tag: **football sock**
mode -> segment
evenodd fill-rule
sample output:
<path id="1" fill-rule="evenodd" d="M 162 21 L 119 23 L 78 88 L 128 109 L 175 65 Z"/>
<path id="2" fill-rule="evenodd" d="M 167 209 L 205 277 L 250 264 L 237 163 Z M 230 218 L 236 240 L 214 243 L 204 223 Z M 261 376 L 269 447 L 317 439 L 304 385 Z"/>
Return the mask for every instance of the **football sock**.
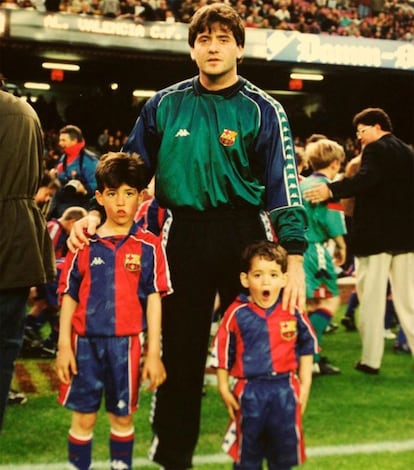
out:
<path id="1" fill-rule="evenodd" d="M 355 319 L 355 311 L 359 304 L 359 300 L 356 291 L 353 291 L 350 295 L 346 309 L 345 313 L 345 317 L 350 317 L 354 319 Z"/>
<path id="2" fill-rule="evenodd" d="M 330 322 L 332 318 L 332 314 L 328 309 L 320 308 L 308 313 L 309 318 L 315 331 L 317 338 L 320 351 L 322 341 L 322 337 L 326 328 Z M 314 362 L 318 363 L 320 360 L 320 356 L 319 352 L 314 355 Z"/>
<path id="3" fill-rule="evenodd" d="M 68 439 L 68 447 L 69 461 L 76 469 L 81 470 L 89 470 L 91 466 L 92 450 L 92 441 L 93 433 L 88 436 L 81 436 L 75 435 L 70 429 Z"/>
<path id="4" fill-rule="evenodd" d="M 110 447 L 111 469 L 115 470 L 120 468 L 131 469 L 132 467 L 132 459 L 134 439 L 134 429 L 133 427 L 128 432 L 122 433 L 111 429 L 110 440 Z"/>

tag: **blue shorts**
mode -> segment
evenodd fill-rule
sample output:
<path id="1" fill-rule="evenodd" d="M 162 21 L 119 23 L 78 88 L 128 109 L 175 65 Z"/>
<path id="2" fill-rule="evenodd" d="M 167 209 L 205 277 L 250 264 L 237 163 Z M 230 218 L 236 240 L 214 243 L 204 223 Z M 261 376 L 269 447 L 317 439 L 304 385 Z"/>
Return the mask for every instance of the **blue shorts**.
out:
<path id="1" fill-rule="evenodd" d="M 138 403 L 141 358 L 143 343 L 143 334 L 132 336 L 108 337 L 84 337 L 74 334 L 73 343 L 78 370 L 78 374 L 73 376 L 70 384 L 61 384 L 59 393 L 58 402 L 69 409 L 83 413 L 91 413 L 99 411 L 102 397 L 105 394 L 106 410 L 118 416 L 127 416 L 137 409 Z"/>
<path id="2" fill-rule="evenodd" d="M 223 448 L 235 461 L 234 469 L 260 470 L 265 459 L 268 464 L 268 468 L 289 468 L 300 464 L 305 461 L 304 445 L 299 397 L 299 380 L 293 372 L 276 376 L 246 380 L 239 380 L 235 385 L 233 392 L 240 404 L 240 409 L 236 414 L 236 420 L 230 422 L 223 444 Z"/>

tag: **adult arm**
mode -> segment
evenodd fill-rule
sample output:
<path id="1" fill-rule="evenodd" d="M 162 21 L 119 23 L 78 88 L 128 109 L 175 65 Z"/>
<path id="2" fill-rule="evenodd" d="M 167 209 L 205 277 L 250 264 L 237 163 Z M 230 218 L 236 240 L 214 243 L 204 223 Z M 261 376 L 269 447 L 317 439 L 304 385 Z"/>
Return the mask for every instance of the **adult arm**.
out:
<path id="1" fill-rule="evenodd" d="M 272 222 L 276 229 L 277 236 L 280 244 L 285 248 L 288 253 L 287 282 L 283 292 L 282 303 L 283 308 L 288 309 L 292 314 L 297 307 L 301 312 L 305 310 L 306 301 L 305 276 L 303 265 L 303 254 L 306 249 L 307 243 L 305 238 L 305 234 L 307 223 L 306 214 L 303 206 L 286 209 L 272 212 L 270 215 Z"/>
<path id="2" fill-rule="evenodd" d="M 288 281 L 283 293 L 282 305 L 292 313 L 296 307 L 303 312 L 305 308 L 305 276 L 303 268 L 303 254 L 307 246 L 306 235 L 307 221 L 306 212 L 303 206 L 296 167 L 293 140 L 287 116 L 283 108 L 279 103 L 271 101 L 263 105 L 261 125 L 256 147 L 257 155 L 262 157 L 264 171 L 263 178 L 266 188 L 266 205 L 279 242 L 288 251 Z"/>
<path id="3" fill-rule="evenodd" d="M 331 198 L 339 199 L 340 198 L 347 198 L 356 196 L 370 189 L 377 184 L 381 177 L 380 168 L 377 161 L 379 157 L 377 153 L 380 148 L 378 142 L 374 142 L 365 146 L 361 159 L 361 165 L 358 171 L 351 177 L 345 176 L 342 180 L 333 182 L 328 184 L 324 184 L 318 185 L 304 192 L 304 197 L 312 203 L 316 203 L 324 201 Z"/>

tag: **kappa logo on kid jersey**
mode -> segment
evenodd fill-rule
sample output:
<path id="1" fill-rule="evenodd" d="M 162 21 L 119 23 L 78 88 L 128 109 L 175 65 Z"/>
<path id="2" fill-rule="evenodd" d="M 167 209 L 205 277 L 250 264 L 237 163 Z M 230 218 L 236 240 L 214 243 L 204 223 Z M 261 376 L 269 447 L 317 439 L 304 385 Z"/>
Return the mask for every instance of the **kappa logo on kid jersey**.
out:
<path id="1" fill-rule="evenodd" d="M 238 134 L 238 132 L 228 129 L 224 129 L 219 139 L 220 143 L 224 146 L 231 146 L 235 144 L 236 138 Z"/>
<path id="2" fill-rule="evenodd" d="M 294 339 L 295 338 L 297 334 L 296 321 L 290 320 L 288 321 L 282 321 L 280 325 L 280 333 L 282 338 L 289 341 Z"/>
<path id="3" fill-rule="evenodd" d="M 127 254 L 125 255 L 124 266 L 128 271 L 133 272 L 139 271 L 140 267 L 140 255 L 135 253 L 131 253 L 133 254 Z"/>
<path id="4" fill-rule="evenodd" d="M 95 256 L 92 261 L 91 264 L 91 266 L 98 266 L 104 264 L 105 264 L 105 262 L 101 257 L 97 256 Z"/>

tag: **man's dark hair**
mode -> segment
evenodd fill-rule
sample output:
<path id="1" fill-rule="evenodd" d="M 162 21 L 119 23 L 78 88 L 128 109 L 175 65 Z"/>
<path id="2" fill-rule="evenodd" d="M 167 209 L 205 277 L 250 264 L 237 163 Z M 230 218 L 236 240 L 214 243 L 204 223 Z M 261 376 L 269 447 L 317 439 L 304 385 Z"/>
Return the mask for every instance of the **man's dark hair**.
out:
<path id="1" fill-rule="evenodd" d="M 79 143 L 80 142 L 84 140 L 82 132 L 80 128 L 74 125 L 67 125 L 60 129 L 59 134 L 60 134 L 64 133 L 69 135 L 71 139 L 72 140 L 76 139 Z"/>
<path id="2" fill-rule="evenodd" d="M 284 274 L 287 270 L 287 253 L 284 248 L 274 242 L 264 240 L 256 241 L 248 245 L 243 251 L 241 258 L 241 272 L 247 273 L 250 270 L 252 261 L 254 257 L 258 257 L 263 258 L 269 261 L 274 261 L 281 266 L 281 269 Z"/>
<path id="3" fill-rule="evenodd" d="M 103 192 L 105 187 L 115 189 L 119 188 L 122 184 L 126 184 L 141 191 L 147 187 L 149 181 L 147 168 L 141 157 L 135 153 L 132 154 L 120 152 L 110 152 L 102 156 L 97 166 L 95 174 L 96 178 L 98 191 Z"/>
<path id="4" fill-rule="evenodd" d="M 355 129 L 360 124 L 364 124 L 370 126 L 379 125 L 383 131 L 389 132 L 393 131 L 391 119 L 388 115 L 383 109 L 379 108 L 366 108 L 360 112 L 355 115 L 352 122 Z"/>
<path id="5" fill-rule="evenodd" d="M 188 42 L 190 47 L 194 47 L 195 42 L 197 35 L 207 30 L 210 31 L 213 23 L 219 23 L 232 32 L 235 38 L 237 45 L 244 47 L 245 39 L 245 29 L 241 18 L 235 10 L 231 6 L 221 3 L 214 3 L 205 6 L 196 11 L 191 20 L 188 32 Z"/>

